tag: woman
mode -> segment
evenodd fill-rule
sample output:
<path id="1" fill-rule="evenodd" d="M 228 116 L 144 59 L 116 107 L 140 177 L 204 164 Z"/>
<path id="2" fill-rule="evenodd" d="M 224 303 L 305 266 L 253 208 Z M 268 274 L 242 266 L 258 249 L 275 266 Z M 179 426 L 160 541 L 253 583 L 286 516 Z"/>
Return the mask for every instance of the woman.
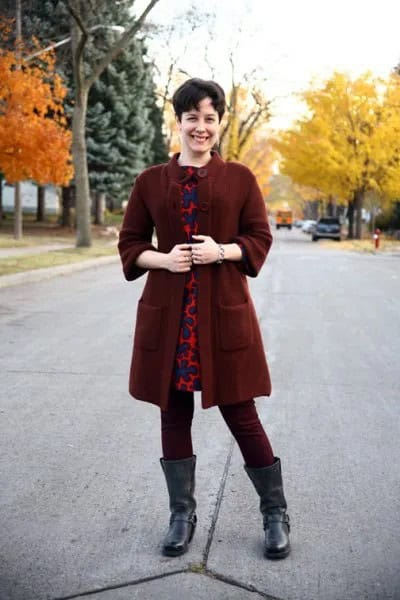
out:
<path id="1" fill-rule="evenodd" d="M 217 406 L 239 446 L 244 458 L 246 471 L 259 494 L 265 532 L 265 555 L 269 558 L 284 558 L 290 553 L 289 518 L 283 490 L 280 461 L 274 454 L 256 411 L 254 397 L 271 394 L 271 385 L 258 323 L 245 276 L 256 277 L 265 260 L 272 241 L 265 205 L 254 175 L 244 165 L 224 161 L 212 149 L 217 144 L 220 124 L 225 108 L 224 91 L 214 82 L 191 78 L 178 88 L 172 99 L 181 139 L 181 152 L 173 156 L 169 163 L 149 168 L 137 177 L 127 208 L 120 236 L 119 249 L 126 279 L 134 280 L 148 271 L 148 278 L 138 305 L 129 390 L 135 398 L 160 406 L 163 456 L 161 463 L 166 479 L 170 502 L 170 527 L 162 548 L 165 555 L 176 556 L 185 553 L 196 527 L 195 464 L 191 436 L 191 426 L 194 408 L 193 391 L 202 390 L 202 408 Z M 157 249 L 152 242 L 153 228 L 157 235 Z"/>

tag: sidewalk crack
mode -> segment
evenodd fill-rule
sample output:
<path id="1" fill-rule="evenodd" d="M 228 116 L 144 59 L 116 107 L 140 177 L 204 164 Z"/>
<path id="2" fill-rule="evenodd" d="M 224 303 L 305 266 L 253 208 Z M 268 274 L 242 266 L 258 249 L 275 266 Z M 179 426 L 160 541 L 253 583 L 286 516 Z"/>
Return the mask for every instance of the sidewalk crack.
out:
<path id="1" fill-rule="evenodd" d="M 214 535 L 215 529 L 219 514 L 228 473 L 231 462 L 235 441 L 232 437 L 230 444 L 226 461 L 222 477 L 217 496 L 216 504 L 212 518 L 210 529 L 208 535 L 207 542 L 204 550 L 202 566 L 206 569 L 209 554 Z"/>
<path id="2" fill-rule="evenodd" d="M 269 595 L 259 590 L 254 586 L 250 584 L 246 584 L 229 577 L 220 574 L 204 568 L 198 569 L 189 567 L 185 569 L 181 569 L 167 573 L 155 575 L 104 587 L 80 592 L 70 595 L 56 597 L 52 600 L 76 600 L 90 596 L 104 593 L 130 587 L 135 587 L 141 584 L 167 578 L 175 575 L 192 573 L 193 574 L 207 577 L 221 582 L 227 585 L 241 589 L 256 594 L 265 600 L 282 600 L 284 599 Z"/>
<path id="3" fill-rule="evenodd" d="M 89 590 L 78 592 L 74 594 L 55 597 L 51 600 L 73 600 L 85 597 L 110 591 L 117 590 L 129 587 L 133 587 L 141 584 L 165 578 L 179 574 L 183 574 L 189 571 L 186 569 L 180 569 L 166 573 L 144 577 L 138 579 L 115 584 L 115 585 L 106 586 Z"/>
<path id="4" fill-rule="evenodd" d="M 284 599 L 274 596 L 272 596 L 261 591 L 254 586 L 250 584 L 245 584 L 241 582 L 229 577 L 218 573 L 208 569 L 207 568 L 204 574 L 209 577 L 217 580 L 229 585 L 254 593 L 258 594 L 262 598 L 266 600 L 282 600 Z"/>

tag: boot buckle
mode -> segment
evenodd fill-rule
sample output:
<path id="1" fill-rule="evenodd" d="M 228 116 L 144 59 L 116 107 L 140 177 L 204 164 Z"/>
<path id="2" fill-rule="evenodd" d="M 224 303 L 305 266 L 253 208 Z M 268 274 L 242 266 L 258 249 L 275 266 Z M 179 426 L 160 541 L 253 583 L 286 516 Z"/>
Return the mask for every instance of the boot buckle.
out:
<path id="1" fill-rule="evenodd" d="M 285 512 L 271 512 L 273 513 L 269 513 L 265 514 L 264 523 L 264 529 L 268 528 L 269 523 L 278 522 L 279 522 L 283 523 L 287 525 L 289 532 L 290 530 L 290 520 L 289 515 Z"/>

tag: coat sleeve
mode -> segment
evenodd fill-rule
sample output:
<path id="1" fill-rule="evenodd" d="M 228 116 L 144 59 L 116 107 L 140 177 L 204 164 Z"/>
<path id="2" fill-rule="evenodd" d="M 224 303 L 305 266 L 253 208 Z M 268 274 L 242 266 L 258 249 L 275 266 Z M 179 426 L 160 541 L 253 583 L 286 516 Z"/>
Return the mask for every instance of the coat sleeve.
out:
<path id="1" fill-rule="evenodd" d="M 267 215 L 266 206 L 262 194 L 255 177 L 251 174 L 252 179 L 247 197 L 245 203 L 242 207 L 239 224 L 239 235 L 235 237 L 232 241 L 238 244 L 242 250 L 243 258 L 241 265 L 243 272 L 250 277 L 256 277 L 264 263 L 272 243 L 272 236 Z"/>
<path id="2" fill-rule="evenodd" d="M 123 271 L 126 279 L 129 281 L 135 280 L 147 272 L 147 269 L 142 269 L 136 265 L 136 260 L 143 251 L 148 250 L 158 251 L 151 243 L 154 225 L 151 215 L 143 200 L 141 193 L 141 180 L 139 176 L 136 180 L 129 199 L 122 226 L 119 237 L 118 249 L 121 257 Z"/>

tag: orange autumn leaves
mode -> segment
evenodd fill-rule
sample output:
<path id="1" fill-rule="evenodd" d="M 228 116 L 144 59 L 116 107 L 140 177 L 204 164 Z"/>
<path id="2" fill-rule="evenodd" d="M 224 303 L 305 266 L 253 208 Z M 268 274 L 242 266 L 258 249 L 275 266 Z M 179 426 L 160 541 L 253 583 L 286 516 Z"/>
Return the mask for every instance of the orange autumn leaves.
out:
<path id="1" fill-rule="evenodd" d="M 73 175 L 70 150 L 71 144 L 71 133 L 68 129 L 63 106 L 63 102 L 67 91 L 55 69 L 55 55 L 48 52 L 40 56 L 40 62 L 31 63 L 19 58 L 29 53 L 20 45 L 16 50 L 0 49 L 0 169 L 9 183 L 27 180 L 32 180 L 41 185 L 52 184 L 67 185 Z"/>

